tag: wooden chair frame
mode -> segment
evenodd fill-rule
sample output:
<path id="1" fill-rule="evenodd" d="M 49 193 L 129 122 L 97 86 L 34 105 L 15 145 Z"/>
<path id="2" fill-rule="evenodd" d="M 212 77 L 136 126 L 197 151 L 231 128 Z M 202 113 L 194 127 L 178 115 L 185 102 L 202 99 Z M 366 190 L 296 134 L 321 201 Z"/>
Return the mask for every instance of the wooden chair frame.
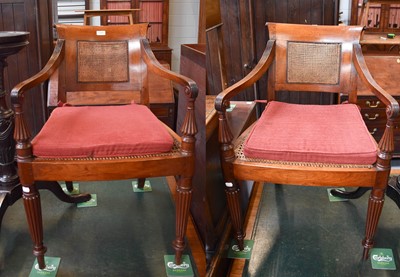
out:
<path id="1" fill-rule="evenodd" d="M 194 154 L 196 127 L 194 111 L 194 104 L 198 91 L 197 85 L 190 79 L 166 69 L 156 59 L 145 36 L 140 36 L 135 44 L 141 47 L 134 52 L 139 56 L 147 71 L 167 79 L 185 88 L 185 94 L 187 98 L 186 116 L 181 129 L 182 136 L 180 137 L 167 127 L 168 130 L 180 146 L 178 150 L 168 155 L 152 155 L 110 158 L 48 159 L 35 157 L 32 152 L 31 137 L 24 115 L 24 98 L 26 94 L 30 93 L 30 89 L 47 81 L 58 68 L 64 59 L 69 58 L 66 54 L 66 40 L 58 39 L 53 53 L 47 64 L 39 73 L 15 86 L 11 93 L 11 99 L 15 112 L 15 128 L 14 137 L 16 141 L 17 162 L 23 191 L 23 199 L 31 236 L 34 243 L 33 253 L 37 258 L 40 269 L 45 268 L 44 256 L 46 249 L 43 243 L 43 227 L 40 196 L 37 185 L 43 182 L 54 182 L 53 186 L 58 186 L 55 180 L 95 181 L 100 180 L 117 180 L 137 178 L 141 179 L 159 176 L 178 176 L 176 207 L 176 237 L 173 243 L 176 264 L 180 264 L 183 251 L 185 247 L 184 237 L 188 220 L 192 191 L 192 178 L 194 170 Z M 133 25 L 127 26 L 80 26 L 82 34 L 88 30 L 102 30 L 107 29 L 110 34 L 117 28 L 132 28 Z M 148 105 L 148 80 L 145 76 L 140 99 L 142 104 Z M 118 39 L 116 36 L 110 39 Z"/>
<path id="2" fill-rule="evenodd" d="M 240 249 L 243 249 L 243 240 L 245 236 L 243 229 L 243 219 L 239 202 L 239 180 L 250 180 L 280 184 L 291 184 L 309 186 L 320 186 L 335 187 L 340 186 L 371 187 L 366 224 L 365 237 L 362 243 L 364 249 L 363 258 L 367 260 L 370 250 L 373 246 L 373 240 L 383 205 L 385 192 L 388 182 L 391 165 L 391 155 L 394 149 L 393 133 L 395 120 L 399 114 L 399 103 L 376 83 L 369 72 L 364 59 L 359 41 L 362 30 L 362 26 L 318 26 L 287 24 L 267 23 L 270 33 L 270 39 L 261 58 L 255 68 L 244 78 L 220 93 L 216 99 L 215 106 L 219 116 L 219 136 L 221 155 L 221 160 L 225 182 L 225 188 L 228 205 L 234 230 L 234 235 L 238 242 Z M 275 100 L 275 90 L 306 91 L 311 93 L 319 91 L 342 93 L 348 93 L 350 103 L 357 103 L 357 77 L 361 79 L 367 88 L 382 102 L 386 105 L 387 122 L 384 134 L 378 145 L 377 162 L 369 167 L 353 167 L 327 166 L 321 167 L 304 164 L 297 164 L 271 163 L 260 161 L 244 161 L 235 156 L 235 148 L 239 142 L 232 140 L 232 135 L 227 119 L 226 110 L 229 106 L 230 99 L 259 80 L 268 71 L 268 100 Z M 282 55 L 286 41 L 328 42 L 332 41 L 343 42 L 342 51 L 342 62 L 340 83 L 336 86 L 329 86 L 318 84 L 287 84 L 277 70 L 277 63 L 282 61 Z"/>

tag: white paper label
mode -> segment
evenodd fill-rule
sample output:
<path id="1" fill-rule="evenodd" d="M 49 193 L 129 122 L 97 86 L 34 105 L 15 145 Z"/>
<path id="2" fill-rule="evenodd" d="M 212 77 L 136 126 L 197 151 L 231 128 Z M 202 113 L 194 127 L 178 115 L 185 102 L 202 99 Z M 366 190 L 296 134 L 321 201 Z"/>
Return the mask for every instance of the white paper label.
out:
<path id="1" fill-rule="evenodd" d="M 231 182 L 227 182 L 225 183 L 226 187 L 233 187 L 233 183 Z"/>

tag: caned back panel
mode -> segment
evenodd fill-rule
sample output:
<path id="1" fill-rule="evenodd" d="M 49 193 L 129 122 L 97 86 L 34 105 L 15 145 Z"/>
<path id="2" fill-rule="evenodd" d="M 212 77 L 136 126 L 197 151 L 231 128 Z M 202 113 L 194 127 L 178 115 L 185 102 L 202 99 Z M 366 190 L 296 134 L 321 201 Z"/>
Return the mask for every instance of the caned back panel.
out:
<path id="1" fill-rule="evenodd" d="M 352 64 L 353 44 L 359 42 L 362 27 L 358 26 L 325 26 L 291 24 L 269 23 L 267 24 L 271 40 L 275 40 L 276 46 L 276 53 L 275 61 L 273 66 L 274 70 L 269 76 L 270 87 L 277 91 L 304 91 L 337 92 L 349 93 L 355 89 L 355 84 L 356 80 L 354 68 Z"/>
<path id="2" fill-rule="evenodd" d="M 58 100 L 76 105 L 124 104 L 133 101 L 140 103 L 140 94 L 143 87 L 146 73 L 146 67 L 141 58 L 140 39 L 145 39 L 148 25 L 143 23 L 133 25 L 93 26 L 56 25 L 59 38 L 65 40 L 65 57 L 58 71 Z"/>

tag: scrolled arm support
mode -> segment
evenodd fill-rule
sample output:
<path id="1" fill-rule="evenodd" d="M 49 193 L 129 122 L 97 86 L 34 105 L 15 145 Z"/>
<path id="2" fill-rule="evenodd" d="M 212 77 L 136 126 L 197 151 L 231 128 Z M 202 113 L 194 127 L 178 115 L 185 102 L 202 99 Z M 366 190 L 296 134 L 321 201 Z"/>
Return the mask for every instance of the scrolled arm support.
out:
<path id="1" fill-rule="evenodd" d="M 23 162 L 23 161 L 31 158 L 32 154 L 30 141 L 31 135 L 24 116 L 23 107 L 25 94 L 30 89 L 37 86 L 45 81 L 49 78 L 59 65 L 64 55 L 64 40 L 58 40 L 52 55 L 43 69 L 32 77 L 16 85 L 11 92 L 11 100 L 15 113 L 15 121 L 14 138 L 16 142 L 16 148 L 17 158 L 19 162 Z"/>
<path id="2" fill-rule="evenodd" d="M 141 39 L 141 47 L 142 55 L 143 59 L 147 66 L 147 69 L 155 74 L 168 79 L 180 85 L 185 88 L 185 94 L 190 98 L 195 99 L 198 94 L 198 88 L 195 82 L 189 78 L 182 75 L 174 72 L 168 69 L 161 65 L 154 55 L 152 51 L 148 39 Z"/>
<path id="3" fill-rule="evenodd" d="M 372 93 L 382 102 L 386 105 L 386 110 L 387 118 L 393 120 L 398 117 L 400 112 L 399 103 L 388 93 L 380 86 L 376 82 L 372 76 L 369 71 L 363 55 L 362 54 L 362 50 L 360 44 L 354 44 L 353 47 L 354 54 L 353 57 L 353 62 L 355 66 L 357 73 L 361 80 Z"/>
<path id="4" fill-rule="evenodd" d="M 146 39 L 141 39 L 141 45 L 142 57 L 147 66 L 148 70 L 162 77 L 170 80 L 184 87 L 184 93 L 187 99 L 187 104 L 185 117 L 181 128 L 182 138 L 182 154 L 187 155 L 191 155 L 194 153 L 195 135 L 197 131 L 195 116 L 194 104 L 198 94 L 198 88 L 195 82 L 191 79 L 167 69 L 161 65 L 154 55 L 150 47 L 149 41 Z"/>
<path id="5" fill-rule="evenodd" d="M 64 40 L 60 39 L 57 42 L 52 55 L 47 63 L 42 70 L 41 70 L 36 74 L 30 78 L 18 84 L 12 89 L 11 94 L 11 101 L 12 105 L 20 105 L 23 101 L 23 96 L 25 92 L 49 79 L 52 74 L 60 64 L 63 58 L 64 54 Z"/>
<path id="6" fill-rule="evenodd" d="M 229 100 L 236 95 L 248 87 L 249 87 L 259 80 L 268 69 L 272 63 L 274 59 L 275 55 L 275 40 L 269 40 L 261 58 L 257 64 L 251 72 L 238 82 L 227 88 L 218 95 L 215 102 L 215 106 L 216 110 L 221 112 L 225 112 L 227 107 L 229 106 Z"/>
<path id="7" fill-rule="evenodd" d="M 272 63 L 274 59 L 275 55 L 275 40 L 269 40 L 263 54 L 261 58 L 257 64 L 251 72 L 238 82 L 221 92 L 216 98 L 215 104 L 215 108 L 219 115 L 219 130 L 218 135 L 221 146 L 221 150 L 223 154 L 223 159 L 226 161 L 234 159 L 234 152 L 232 143 L 233 137 L 232 133 L 229 126 L 226 116 L 226 109 L 229 108 L 229 102 L 231 98 L 238 94 L 246 88 L 252 85 L 264 75 Z"/>
<path id="8" fill-rule="evenodd" d="M 399 115 L 400 110 L 398 102 L 388 93 L 384 89 L 378 85 L 370 73 L 367 66 L 364 58 L 362 54 L 362 50 L 360 44 L 353 44 L 353 50 L 355 54 L 353 56 L 353 62 L 355 66 L 357 72 L 361 80 L 370 91 L 382 102 L 386 105 L 386 109 L 387 121 L 384 133 L 378 144 L 379 151 L 378 156 L 377 167 L 383 170 L 387 170 L 390 169 L 390 162 L 392 154 L 394 150 L 394 121 Z"/>
<path id="9" fill-rule="evenodd" d="M 180 130 L 182 134 L 182 153 L 186 155 L 190 155 L 194 152 L 195 140 L 195 136 L 198 130 L 197 128 L 195 116 L 195 108 L 194 103 L 196 97 L 192 97 L 194 93 L 197 97 L 197 85 L 196 87 L 196 91 L 193 91 L 188 85 L 185 89 L 185 94 L 187 98 L 186 114 L 182 125 Z"/>

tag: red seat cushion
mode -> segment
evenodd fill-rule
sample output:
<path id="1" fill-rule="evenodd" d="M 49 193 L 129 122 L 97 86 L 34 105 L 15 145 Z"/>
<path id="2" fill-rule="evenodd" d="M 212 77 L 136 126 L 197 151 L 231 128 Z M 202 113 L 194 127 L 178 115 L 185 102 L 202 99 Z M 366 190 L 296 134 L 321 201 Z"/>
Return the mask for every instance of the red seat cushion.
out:
<path id="1" fill-rule="evenodd" d="M 133 104 L 132 105 L 116 106 L 93 106 L 71 107 L 61 107 L 54 110 L 42 129 L 32 142 L 34 155 L 40 157 L 56 158 L 62 157 L 66 158 L 77 157 L 103 157 L 122 156 L 152 154 L 171 151 L 173 143 L 173 139 L 164 126 L 146 106 Z"/>
<path id="2" fill-rule="evenodd" d="M 255 125 L 245 142 L 243 151 L 246 157 L 282 161 L 328 163 L 343 164 L 373 164 L 377 158 L 377 145 L 367 129 L 357 106 L 353 104 L 329 105 L 298 105 L 272 101 L 267 106 L 261 117 Z"/>

